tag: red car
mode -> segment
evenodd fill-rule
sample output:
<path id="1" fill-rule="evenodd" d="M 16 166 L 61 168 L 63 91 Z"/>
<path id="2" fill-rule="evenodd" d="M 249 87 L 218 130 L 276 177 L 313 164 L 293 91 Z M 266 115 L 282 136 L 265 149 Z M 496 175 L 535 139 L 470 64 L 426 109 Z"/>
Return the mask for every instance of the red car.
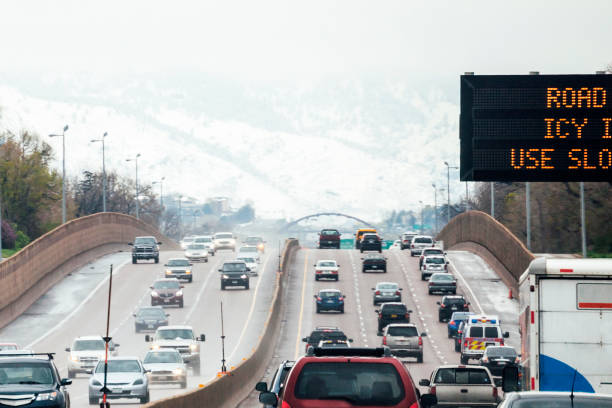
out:
<path id="1" fill-rule="evenodd" d="M 326 248 L 333 248 L 340 249 L 341 243 L 341 234 L 338 230 L 334 229 L 323 229 L 319 234 L 319 249 Z"/>
<path id="2" fill-rule="evenodd" d="M 258 396 L 261 403 L 280 408 L 323 408 L 327 407 L 340 408 L 358 407 L 367 408 L 381 407 L 410 408 L 422 408 L 431 407 L 437 403 L 436 395 L 426 394 L 420 397 L 410 374 L 403 363 L 391 355 L 389 348 L 310 348 L 308 354 L 297 361 L 285 381 L 285 385 L 279 395 L 269 392 L 263 392 Z"/>

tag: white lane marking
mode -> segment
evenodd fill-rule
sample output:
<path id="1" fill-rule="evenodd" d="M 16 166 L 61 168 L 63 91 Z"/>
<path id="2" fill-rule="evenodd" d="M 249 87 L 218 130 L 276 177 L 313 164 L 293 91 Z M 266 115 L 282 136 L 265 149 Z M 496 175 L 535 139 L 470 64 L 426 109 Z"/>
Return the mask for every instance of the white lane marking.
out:
<path id="1" fill-rule="evenodd" d="M 195 312 L 197 304 L 198 304 L 203 293 L 209 282 L 210 278 L 214 275 L 218 268 L 221 261 L 219 259 L 209 271 L 209 273 L 200 289 L 194 302 L 190 309 L 186 315 L 183 324 L 186 325 L 189 321 L 193 313 Z"/>
<path id="2" fill-rule="evenodd" d="M 32 349 L 34 345 L 40 342 L 59 329 L 63 325 L 74 317 L 84 306 L 97 292 L 102 287 L 108 282 L 110 276 L 107 276 L 88 294 L 78 306 L 56 325 L 44 334 L 30 343 L 24 346 L 25 349 Z M 115 267 L 112 275 L 116 277 L 125 265 L 132 261 L 129 259 Z"/>
<path id="3" fill-rule="evenodd" d="M 240 335 L 236 344 L 233 350 L 229 356 L 227 360 L 232 360 L 233 356 L 237 351 L 241 343 L 246 332 L 252 316 L 256 303 L 258 292 L 259 287 L 263 279 L 264 274 L 266 273 L 266 269 L 267 263 L 270 258 L 269 254 L 267 254 L 262 267 L 263 270 L 261 274 L 258 278 L 258 280 L 253 296 L 250 309 Z"/>
<path id="4" fill-rule="evenodd" d="M 475 302 L 481 314 L 486 314 L 480 303 L 469 285 L 457 268 L 455 267 L 453 262 L 452 262 L 449 257 L 449 265 L 456 273 L 456 274 L 461 280 L 463 284 L 467 289 L 470 292 L 472 300 Z"/>
<path id="5" fill-rule="evenodd" d="M 358 316 L 360 321 L 360 330 L 363 343 L 364 347 L 368 347 L 367 333 L 366 331 L 361 303 L 359 287 L 359 276 L 357 272 L 357 267 L 353 258 L 353 250 L 348 250 L 352 268 L 355 292 L 355 296 L 357 307 Z"/>

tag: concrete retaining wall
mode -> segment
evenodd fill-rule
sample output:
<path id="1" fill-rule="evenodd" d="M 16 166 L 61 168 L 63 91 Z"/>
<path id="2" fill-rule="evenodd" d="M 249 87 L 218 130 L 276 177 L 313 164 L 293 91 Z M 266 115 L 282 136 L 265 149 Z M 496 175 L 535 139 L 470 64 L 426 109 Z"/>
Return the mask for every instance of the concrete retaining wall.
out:
<path id="1" fill-rule="evenodd" d="M 486 213 L 478 211 L 470 211 L 454 217 L 437 236 L 437 240 L 443 240 L 447 249 L 457 248 L 459 244 L 473 243 L 487 250 L 509 273 L 514 285 L 518 282 L 519 277 L 528 267 L 534 256 L 525 246 L 510 230 Z"/>
<path id="2" fill-rule="evenodd" d="M 163 249 L 179 249 L 175 242 L 163 236 L 153 227 L 131 216 L 117 213 L 100 213 L 69 221 L 37 239 L 13 256 L 0 263 L 0 286 L 4 294 L 0 299 L 0 327 L 4 327 L 22 313 L 51 287 L 72 270 L 98 257 L 121 249 L 129 250 L 127 243 L 132 241 L 136 235 L 155 235 L 163 244 Z"/>
<path id="3" fill-rule="evenodd" d="M 277 335 L 279 330 L 282 299 L 282 288 L 286 280 L 287 270 L 291 258 L 299 245 L 298 241 L 294 239 L 287 239 L 281 255 L 281 273 L 277 275 L 274 296 L 264 330 L 254 351 L 248 358 L 234 369 L 231 374 L 212 380 L 202 388 L 188 392 L 184 394 L 153 402 L 144 406 L 150 408 L 178 408 L 199 407 L 234 408 L 247 397 L 262 376 L 272 356 L 276 345 Z"/>

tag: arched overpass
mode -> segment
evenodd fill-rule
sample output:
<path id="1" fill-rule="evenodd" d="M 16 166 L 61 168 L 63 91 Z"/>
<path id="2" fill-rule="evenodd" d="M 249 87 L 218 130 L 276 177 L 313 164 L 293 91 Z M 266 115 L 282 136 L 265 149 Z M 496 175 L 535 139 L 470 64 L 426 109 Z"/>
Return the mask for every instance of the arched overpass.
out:
<path id="1" fill-rule="evenodd" d="M 323 212 L 321 213 L 311 214 L 300 218 L 291 222 L 290 222 L 283 226 L 279 232 L 283 232 L 298 224 L 300 222 L 311 218 L 315 218 L 321 216 L 335 216 L 342 217 L 354 220 L 369 227 L 373 227 L 375 225 L 371 223 L 357 217 L 341 213 L 331 212 Z"/>

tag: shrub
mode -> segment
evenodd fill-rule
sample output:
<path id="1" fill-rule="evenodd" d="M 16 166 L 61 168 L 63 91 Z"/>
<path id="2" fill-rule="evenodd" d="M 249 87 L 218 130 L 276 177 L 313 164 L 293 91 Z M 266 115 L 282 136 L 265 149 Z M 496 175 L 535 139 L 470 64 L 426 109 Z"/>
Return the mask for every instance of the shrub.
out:
<path id="1" fill-rule="evenodd" d="M 11 226 L 6 220 L 2 220 L 2 232 L 1 237 L 2 243 L 2 247 L 8 249 L 15 249 L 16 234 Z"/>
<path id="2" fill-rule="evenodd" d="M 17 231 L 16 236 L 15 245 L 17 249 L 20 249 L 24 247 L 28 244 L 30 243 L 30 239 L 25 233 L 21 231 Z"/>

